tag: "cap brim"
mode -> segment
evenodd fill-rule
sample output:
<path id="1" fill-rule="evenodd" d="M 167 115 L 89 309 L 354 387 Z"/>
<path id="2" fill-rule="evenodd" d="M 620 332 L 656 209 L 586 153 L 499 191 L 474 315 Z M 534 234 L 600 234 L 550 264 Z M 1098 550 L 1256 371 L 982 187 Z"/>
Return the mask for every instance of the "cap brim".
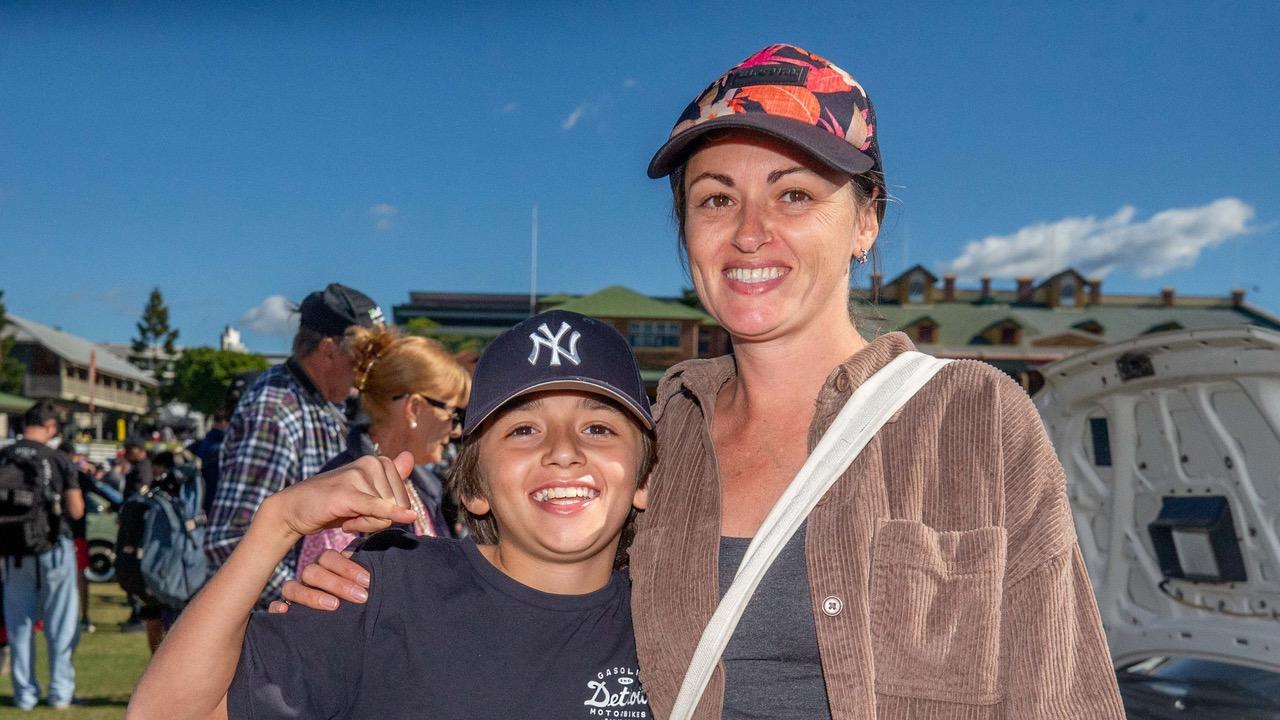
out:
<path id="1" fill-rule="evenodd" d="M 669 139 L 652 158 L 647 171 L 649 177 L 655 179 L 666 176 L 685 162 L 692 144 L 707 132 L 726 129 L 743 129 L 757 131 L 798 147 L 834 169 L 852 176 L 866 172 L 874 167 L 874 160 L 851 145 L 843 139 L 815 126 L 785 117 L 760 113 L 736 113 L 715 118 L 696 125 Z"/>
<path id="2" fill-rule="evenodd" d="M 560 378 L 553 381 L 531 385 L 503 397 L 489 407 L 480 409 L 480 415 L 474 416 L 469 411 L 466 416 L 467 422 L 461 437 L 466 438 L 485 423 L 493 414 L 516 398 L 533 393 L 557 390 L 581 390 L 609 397 L 631 412 L 647 430 L 653 429 L 653 421 L 651 415 L 645 410 L 639 407 L 621 391 L 597 380 L 585 378 Z"/>

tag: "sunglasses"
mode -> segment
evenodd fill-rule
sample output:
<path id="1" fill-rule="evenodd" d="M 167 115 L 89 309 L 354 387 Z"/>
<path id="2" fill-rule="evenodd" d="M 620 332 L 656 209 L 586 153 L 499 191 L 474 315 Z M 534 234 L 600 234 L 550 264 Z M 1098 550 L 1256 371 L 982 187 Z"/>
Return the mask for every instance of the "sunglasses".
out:
<path id="1" fill-rule="evenodd" d="M 443 410 L 450 415 L 453 428 L 459 428 L 463 425 L 465 413 L 463 408 L 453 406 L 420 393 L 404 393 L 392 397 L 391 400 L 396 401 L 412 397 L 418 397 L 431 406 Z"/>

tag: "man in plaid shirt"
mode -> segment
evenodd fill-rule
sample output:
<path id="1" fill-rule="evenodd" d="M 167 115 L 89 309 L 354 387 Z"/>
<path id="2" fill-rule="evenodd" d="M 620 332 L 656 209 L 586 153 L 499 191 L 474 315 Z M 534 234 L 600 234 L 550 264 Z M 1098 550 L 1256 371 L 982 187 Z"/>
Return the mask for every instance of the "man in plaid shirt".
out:
<path id="1" fill-rule="evenodd" d="M 367 327 L 383 324 L 382 312 L 365 294 L 336 283 L 306 296 L 300 307 L 300 325 L 289 360 L 262 373 L 245 391 L 234 412 L 221 449 L 220 478 L 206 534 L 205 550 L 215 570 L 224 563 L 246 532 L 256 510 L 268 496 L 317 473 L 326 462 L 346 448 L 347 426 L 342 404 L 352 392 L 356 371 L 352 356 L 344 349 L 342 339 L 348 327 L 356 325 Z M 260 600 L 263 607 L 280 596 L 281 586 L 296 573 L 297 549 L 278 565 Z"/>

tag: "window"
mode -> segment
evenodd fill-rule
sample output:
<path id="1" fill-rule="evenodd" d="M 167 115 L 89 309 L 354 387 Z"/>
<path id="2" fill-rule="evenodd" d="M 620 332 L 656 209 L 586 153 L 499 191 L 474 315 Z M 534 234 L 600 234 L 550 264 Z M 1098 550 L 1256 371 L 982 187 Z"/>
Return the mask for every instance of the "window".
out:
<path id="1" fill-rule="evenodd" d="M 919 343 L 931 343 L 935 342 L 935 326 L 930 324 L 925 323 L 918 326 L 917 338 Z"/>
<path id="2" fill-rule="evenodd" d="M 925 286 L 924 279 L 921 274 L 916 273 L 909 279 L 908 286 L 908 301 L 912 303 L 920 303 L 924 302 L 925 296 Z"/>
<path id="3" fill-rule="evenodd" d="M 681 329 L 679 322 L 660 322 L 638 321 L 629 323 L 628 330 L 628 339 L 633 348 L 677 348 L 680 344 Z"/>
<path id="4" fill-rule="evenodd" d="M 1077 303 L 1077 286 L 1073 279 L 1067 278 L 1061 281 L 1059 292 L 1059 305 L 1067 307 L 1074 307 Z"/>
<path id="5" fill-rule="evenodd" d="M 1000 327 L 1000 344 L 1005 345 L 1016 345 L 1018 342 L 1018 326 L 1007 324 Z"/>

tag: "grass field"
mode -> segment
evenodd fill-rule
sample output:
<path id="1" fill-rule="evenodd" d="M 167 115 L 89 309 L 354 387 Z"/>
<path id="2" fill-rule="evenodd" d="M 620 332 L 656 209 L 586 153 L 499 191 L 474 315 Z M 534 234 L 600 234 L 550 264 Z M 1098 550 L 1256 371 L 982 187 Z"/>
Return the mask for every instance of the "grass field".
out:
<path id="1" fill-rule="evenodd" d="M 102 720 L 123 718 L 130 692 L 149 659 L 145 633 L 120 634 L 118 626 L 129 614 L 123 591 L 114 583 L 90 584 L 90 602 L 91 617 L 98 630 L 93 634 L 83 634 L 74 658 L 76 673 L 76 697 L 82 703 L 68 710 L 56 711 L 42 704 L 30 713 L 21 713 L 13 707 L 12 684 L 8 677 L 0 678 L 0 718 L 70 718 L 76 720 Z M 43 633 L 37 635 L 38 659 L 37 671 L 42 690 L 47 690 L 48 672 Z"/>

